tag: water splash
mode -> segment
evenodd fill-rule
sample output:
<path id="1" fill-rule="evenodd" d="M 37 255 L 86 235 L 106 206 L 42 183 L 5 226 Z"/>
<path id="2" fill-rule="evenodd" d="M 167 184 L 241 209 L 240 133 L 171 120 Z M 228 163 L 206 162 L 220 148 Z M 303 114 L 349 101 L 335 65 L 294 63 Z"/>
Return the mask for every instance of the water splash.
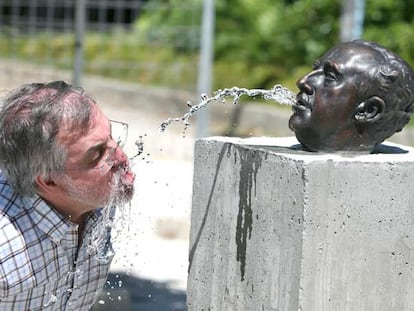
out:
<path id="1" fill-rule="evenodd" d="M 122 238 L 122 231 L 125 227 L 129 228 L 130 211 L 131 205 L 125 193 L 119 190 L 122 186 L 122 173 L 121 171 L 114 174 L 111 184 L 111 192 L 106 203 L 100 211 L 100 215 L 101 219 L 94 226 L 90 234 L 88 248 L 88 252 L 91 254 L 96 254 L 96 259 L 101 262 L 106 263 L 111 260 L 115 253 L 113 246 L 119 243 Z"/>
<path id="2" fill-rule="evenodd" d="M 250 97 L 255 97 L 260 96 L 267 100 L 272 100 L 280 104 L 289 105 L 291 106 L 295 104 L 296 100 L 296 94 L 282 85 L 275 85 L 272 89 L 268 90 L 264 89 L 250 89 L 235 87 L 217 90 L 212 97 L 208 97 L 205 93 L 201 95 L 201 101 L 198 105 L 192 106 L 190 102 L 187 103 L 189 110 L 187 113 L 180 117 L 174 118 L 169 118 L 160 124 L 160 131 L 164 132 L 169 125 L 174 122 L 184 122 L 184 132 L 190 125 L 190 119 L 197 111 L 205 107 L 212 102 L 219 101 L 226 103 L 226 97 L 233 97 L 233 104 L 237 104 L 241 96 L 246 95 Z"/>
<path id="3" fill-rule="evenodd" d="M 132 160 L 139 156 L 140 155 L 144 152 L 144 142 L 142 136 L 141 136 L 135 141 L 135 145 L 137 149 L 137 152 L 135 156 L 134 154 L 134 156 L 129 159 Z"/>
<path id="4" fill-rule="evenodd" d="M 44 303 L 43 306 L 44 307 L 49 307 L 55 303 L 56 303 L 57 299 L 57 296 L 55 295 L 51 292 L 46 292 L 45 294 L 51 293 L 50 294 L 49 300 Z"/>

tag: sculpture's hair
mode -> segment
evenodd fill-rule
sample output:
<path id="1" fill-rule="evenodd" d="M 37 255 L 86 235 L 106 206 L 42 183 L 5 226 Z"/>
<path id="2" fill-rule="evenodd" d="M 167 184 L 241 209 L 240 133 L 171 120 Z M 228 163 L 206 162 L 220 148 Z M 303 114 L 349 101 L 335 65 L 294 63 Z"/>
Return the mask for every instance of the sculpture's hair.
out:
<path id="1" fill-rule="evenodd" d="M 404 126 L 409 122 L 414 108 L 414 72 L 411 66 L 400 57 L 384 47 L 374 42 L 360 40 L 356 40 L 352 42 L 372 49 L 378 52 L 384 59 L 380 66 L 376 66 L 374 76 L 378 84 L 373 87 L 380 91 L 378 95 L 385 101 L 385 110 L 382 116 L 371 129 L 374 132 L 378 135 L 379 131 L 383 133 L 383 139 L 388 138 L 396 132 L 401 131 Z"/>
<path id="2" fill-rule="evenodd" d="M 39 83 L 28 84 L 11 92 L 3 99 L 0 111 L 0 168 L 14 188 L 23 195 L 32 196 L 36 193 L 36 176 L 46 177 L 54 173 L 63 173 L 66 159 L 66 150 L 58 141 L 59 132 L 63 124 L 70 130 L 75 137 L 88 129 L 90 120 L 91 108 L 95 103 L 91 98 L 84 94 L 82 89 L 73 87 L 62 81 L 55 81 L 47 84 Z"/>

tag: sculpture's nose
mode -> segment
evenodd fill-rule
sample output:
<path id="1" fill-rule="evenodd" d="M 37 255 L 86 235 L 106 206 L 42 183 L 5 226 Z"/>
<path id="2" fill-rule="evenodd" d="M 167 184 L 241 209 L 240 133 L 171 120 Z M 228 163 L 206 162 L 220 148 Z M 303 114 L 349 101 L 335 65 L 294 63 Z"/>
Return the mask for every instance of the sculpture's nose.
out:
<path id="1" fill-rule="evenodd" d="M 307 94 L 312 95 L 313 93 L 313 89 L 311 83 L 311 78 L 314 73 L 314 71 L 312 71 L 304 76 L 298 80 L 297 80 L 296 84 L 300 91 L 304 92 Z"/>

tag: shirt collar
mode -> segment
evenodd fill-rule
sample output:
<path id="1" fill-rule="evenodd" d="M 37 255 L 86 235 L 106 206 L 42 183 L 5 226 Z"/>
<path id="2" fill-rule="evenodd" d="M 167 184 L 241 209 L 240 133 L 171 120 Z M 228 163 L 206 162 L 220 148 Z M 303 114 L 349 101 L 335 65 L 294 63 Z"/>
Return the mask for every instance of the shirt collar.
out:
<path id="1" fill-rule="evenodd" d="M 28 209 L 29 208 L 33 211 L 30 213 L 33 220 L 37 227 L 50 237 L 56 244 L 59 244 L 63 237 L 69 230 L 74 228 L 78 226 L 78 225 L 72 223 L 66 219 L 53 208 L 46 203 L 40 196 L 36 195 L 33 197 L 24 197 L 23 201 Z"/>

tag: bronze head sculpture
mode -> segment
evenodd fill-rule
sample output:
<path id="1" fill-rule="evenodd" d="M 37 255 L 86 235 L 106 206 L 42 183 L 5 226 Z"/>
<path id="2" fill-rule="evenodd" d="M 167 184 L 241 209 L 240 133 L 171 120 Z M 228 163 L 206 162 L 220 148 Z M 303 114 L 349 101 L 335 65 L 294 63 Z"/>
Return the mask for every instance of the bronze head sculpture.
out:
<path id="1" fill-rule="evenodd" d="M 335 152 L 339 151 L 358 152 L 372 152 L 376 146 L 395 133 L 401 130 L 409 122 L 414 106 L 414 72 L 410 65 L 397 55 L 376 43 L 360 40 L 340 44 L 330 50 L 314 63 L 312 71 L 297 81 L 299 92 L 297 96 L 297 101 L 293 108 L 294 112 L 289 121 L 289 128 L 294 131 L 299 142 L 307 149 L 312 151 Z"/>

